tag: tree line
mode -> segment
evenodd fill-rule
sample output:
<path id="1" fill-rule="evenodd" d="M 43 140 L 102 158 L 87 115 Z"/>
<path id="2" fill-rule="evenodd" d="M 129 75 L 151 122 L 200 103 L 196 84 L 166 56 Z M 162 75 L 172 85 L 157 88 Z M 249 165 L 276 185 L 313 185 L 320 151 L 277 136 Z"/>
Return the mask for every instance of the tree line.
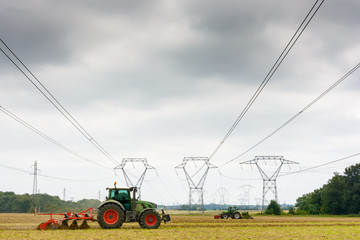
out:
<path id="1" fill-rule="evenodd" d="M 299 214 L 331 214 L 335 215 L 346 214 L 360 214 L 360 164 L 356 164 L 345 169 L 344 174 L 334 173 L 334 176 L 325 184 L 320 188 L 313 191 L 298 198 L 295 205 L 298 208 L 296 212 Z"/>
<path id="2" fill-rule="evenodd" d="M 360 214 L 360 164 L 356 164 L 345 169 L 344 174 L 335 173 L 333 177 L 325 184 L 321 188 L 317 189 L 310 193 L 305 194 L 297 199 L 295 205 L 297 209 L 295 214 L 331 214 L 335 215 L 348 214 Z M 92 207 L 96 208 L 101 202 L 95 199 L 84 199 L 76 202 L 72 201 L 63 201 L 57 196 L 52 196 L 45 194 L 38 194 L 30 195 L 28 194 L 18 195 L 13 192 L 0 192 L 0 213 L 34 213 L 35 208 L 40 208 L 40 212 L 66 212 L 70 211 L 79 212 Z M 189 205 L 181 205 L 180 209 L 185 210 L 189 210 Z M 200 206 L 192 205 L 192 210 L 198 210 Z"/>
<path id="3" fill-rule="evenodd" d="M 38 194 L 30 195 L 28 194 L 18 195 L 13 192 L 0 192 L 0 213 L 34 213 L 35 208 L 40 209 L 41 212 L 58 212 L 60 213 L 72 211 L 75 212 L 79 212 L 87 209 L 91 207 L 96 208 L 100 203 L 100 201 L 95 199 L 84 199 L 76 202 L 72 201 L 65 201 L 61 200 L 58 196 L 52 196 L 45 194 Z"/>

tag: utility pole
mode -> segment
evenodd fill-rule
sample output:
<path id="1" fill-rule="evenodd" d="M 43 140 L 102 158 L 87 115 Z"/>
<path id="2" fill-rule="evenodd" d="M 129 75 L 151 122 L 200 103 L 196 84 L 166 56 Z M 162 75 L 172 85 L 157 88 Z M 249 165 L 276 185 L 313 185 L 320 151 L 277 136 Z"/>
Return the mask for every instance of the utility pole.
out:
<path id="1" fill-rule="evenodd" d="M 285 160 L 283 156 L 254 156 L 256 157 L 252 160 L 239 163 L 242 164 L 252 164 L 256 165 L 258 169 L 263 180 L 263 185 L 262 206 L 262 211 L 264 211 L 264 206 L 266 201 L 267 202 L 266 198 L 266 194 L 270 191 L 275 195 L 275 201 L 278 202 L 278 196 L 277 191 L 276 180 L 280 172 L 281 168 L 284 164 L 290 165 L 291 164 L 300 164 L 297 162 L 292 161 L 288 160 Z M 263 168 L 264 168 L 264 164 L 262 168 L 260 163 L 258 162 L 262 161 L 266 166 L 266 162 L 271 161 L 279 162 L 280 164 L 279 166 L 271 171 L 266 173 Z"/>
<path id="2" fill-rule="evenodd" d="M 101 191 L 99 189 L 98 196 L 99 201 L 101 201 Z"/>
<path id="3" fill-rule="evenodd" d="M 37 184 L 37 176 L 38 170 L 37 166 L 37 162 L 36 159 L 33 166 L 34 168 L 33 177 L 34 175 L 33 182 L 33 194 L 37 194 L 38 193 Z"/>
<path id="4" fill-rule="evenodd" d="M 63 191 L 63 201 L 65 201 L 66 192 L 66 188 L 64 188 Z"/>

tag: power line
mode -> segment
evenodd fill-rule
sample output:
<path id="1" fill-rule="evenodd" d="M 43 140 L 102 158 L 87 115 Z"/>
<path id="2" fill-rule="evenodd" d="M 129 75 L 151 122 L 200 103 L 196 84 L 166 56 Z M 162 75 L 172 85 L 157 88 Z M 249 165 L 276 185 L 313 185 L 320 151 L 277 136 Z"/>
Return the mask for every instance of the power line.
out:
<path id="1" fill-rule="evenodd" d="M 230 163 L 234 161 L 247 153 L 268 139 L 279 131 L 295 119 L 305 111 L 308 109 L 323 97 L 338 85 L 354 72 L 360 67 L 360 63 L 359 63 L 353 68 L 337 81 L 327 89 L 321 94 L 313 100 L 301 110 L 296 114 L 284 123 L 279 127 L 264 138 L 253 146 L 241 154 L 221 165 L 218 167 L 221 167 Z"/>
<path id="2" fill-rule="evenodd" d="M 285 173 L 280 175 L 279 177 L 285 176 L 289 175 L 303 172 L 307 171 L 324 166 L 329 165 L 333 163 L 343 161 L 348 159 L 351 158 L 358 156 L 360 156 L 360 153 L 356 153 L 356 154 L 351 155 L 335 160 L 318 165 L 304 169 L 293 172 Z"/>
<path id="3" fill-rule="evenodd" d="M 44 174 L 37 173 L 37 176 L 42 176 L 42 177 L 54 179 L 66 181 L 81 182 L 97 182 L 107 180 L 112 178 L 114 177 L 108 177 L 100 179 L 72 179 L 60 177 L 46 175 Z M 9 169 L 25 173 L 32 175 L 33 173 L 29 171 L 28 171 L 13 167 L 0 163 L 0 166 Z"/>
<path id="4" fill-rule="evenodd" d="M 55 145 L 68 152 L 75 156 L 84 160 L 88 162 L 107 169 L 113 169 L 97 163 L 85 157 L 66 147 L 64 145 L 53 139 L 47 135 L 29 124 L 14 114 L 8 110 L 1 106 L 0 107 L 0 111 L 1 111 L 18 122 L 24 126 L 37 134 Z"/>
<path id="5" fill-rule="evenodd" d="M 338 162 L 342 161 L 359 156 L 360 156 L 360 153 L 356 153 L 356 154 L 351 155 L 335 160 L 321 164 L 310 167 L 304 168 L 300 170 L 292 172 L 288 172 L 280 174 L 279 177 L 281 177 L 293 174 L 305 172 L 311 171 L 311 170 L 325 166 Z M 250 179 L 232 177 L 224 175 L 223 176 L 223 177 L 235 180 L 261 180 L 261 178 L 248 178 Z M 328 167 L 331 169 L 337 170 L 333 167 Z M 345 166 L 344 164 L 343 166 Z"/>
<path id="6" fill-rule="evenodd" d="M 177 202 L 178 200 L 171 192 L 167 187 L 164 182 L 160 176 L 160 175 L 157 174 L 157 176 L 159 179 L 160 183 L 161 183 L 168 194 L 173 200 L 173 201 Z"/>
<path id="7" fill-rule="evenodd" d="M 260 94 L 270 80 L 290 51 L 301 35 L 313 18 L 324 1 L 323 0 L 318 4 L 319 0 L 317 0 L 312 7 L 298 28 L 276 61 L 262 82 L 241 113 L 236 120 L 217 147 L 211 154 L 209 158 L 210 159 L 213 157 L 224 143 L 234 130 L 238 124 L 245 115 Z"/>
<path id="8" fill-rule="evenodd" d="M 16 59 L 26 70 L 36 81 L 40 85 L 37 85 L 13 59 L 0 47 L 0 49 L 2 52 L 15 66 L 40 92 L 67 120 L 92 144 L 104 155 L 116 165 L 119 164 L 114 157 L 113 157 L 93 138 L 82 126 L 49 91 L 38 79 L 26 66 L 9 47 L 0 37 L 0 41 Z"/>

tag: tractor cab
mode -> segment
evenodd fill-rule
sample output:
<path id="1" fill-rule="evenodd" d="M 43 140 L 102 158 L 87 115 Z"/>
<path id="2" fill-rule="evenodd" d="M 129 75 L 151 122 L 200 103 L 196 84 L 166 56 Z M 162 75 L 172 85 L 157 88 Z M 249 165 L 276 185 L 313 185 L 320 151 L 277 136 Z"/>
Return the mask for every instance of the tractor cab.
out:
<path id="1" fill-rule="evenodd" d="M 230 206 L 228 209 L 229 212 L 232 213 L 239 210 L 237 208 L 236 206 L 232 207 Z"/>
<path id="2" fill-rule="evenodd" d="M 129 211 L 131 207 L 131 201 L 130 194 L 128 189 L 107 189 L 109 190 L 109 194 L 108 199 L 112 199 L 117 201 L 121 203 L 122 203 L 125 208 L 125 209 Z"/>
<path id="3" fill-rule="evenodd" d="M 136 187 L 126 188 L 116 188 L 116 185 L 115 188 L 107 188 L 108 192 L 108 198 L 106 199 L 111 199 L 121 203 L 124 207 L 126 211 L 130 211 L 134 209 L 132 209 L 132 205 L 133 201 L 136 205 L 136 200 L 135 195 L 137 191 L 137 189 Z M 130 192 L 133 192 L 133 198 L 131 198 L 131 196 Z"/>
<path id="4" fill-rule="evenodd" d="M 117 188 L 116 185 L 116 181 L 114 184 L 114 188 L 107 188 L 105 189 L 109 191 L 109 194 L 107 198 L 106 197 L 107 200 L 111 199 L 121 203 L 124 207 L 126 211 L 135 211 L 136 205 L 136 197 L 137 187 L 125 188 Z M 130 192 L 134 193 L 132 199 L 131 196 Z"/>

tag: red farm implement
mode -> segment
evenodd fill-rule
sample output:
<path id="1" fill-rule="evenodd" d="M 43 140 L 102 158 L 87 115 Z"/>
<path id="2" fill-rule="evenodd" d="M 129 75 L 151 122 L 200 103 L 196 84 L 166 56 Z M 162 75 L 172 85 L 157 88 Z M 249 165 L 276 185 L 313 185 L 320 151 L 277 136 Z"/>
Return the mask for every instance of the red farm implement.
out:
<path id="1" fill-rule="evenodd" d="M 49 215 L 51 219 L 46 222 L 42 223 L 38 226 L 39 231 L 40 230 L 44 230 L 53 229 L 53 230 L 60 229 L 73 229 L 71 230 L 80 229 L 88 229 L 89 227 L 86 221 L 88 220 L 92 221 L 96 221 L 93 217 L 93 207 L 78 213 L 73 212 L 63 213 L 62 214 L 56 213 L 38 213 L 35 215 Z M 83 221 L 79 226 L 77 222 L 79 220 L 83 220 Z M 54 218 L 54 216 L 62 216 L 62 218 Z M 70 220 L 71 221 L 73 222 L 69 225 Z"/>

